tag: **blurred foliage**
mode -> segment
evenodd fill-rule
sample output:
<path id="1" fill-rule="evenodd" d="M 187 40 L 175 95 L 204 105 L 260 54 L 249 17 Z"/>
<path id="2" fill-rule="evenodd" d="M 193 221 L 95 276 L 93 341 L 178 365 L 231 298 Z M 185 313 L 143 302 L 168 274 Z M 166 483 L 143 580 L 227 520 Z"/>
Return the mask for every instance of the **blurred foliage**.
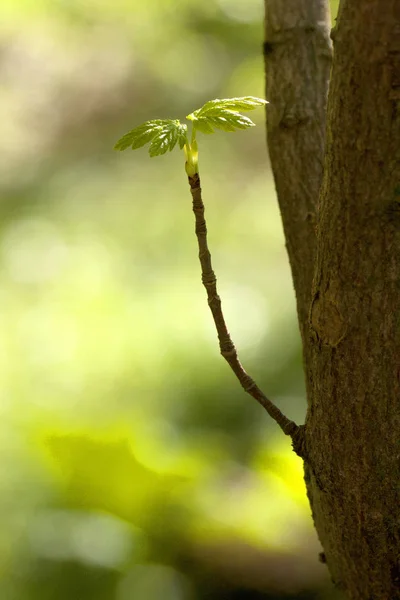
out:
<path id="1" fill-rule="evenodd" d="M 290 451 L 290 445 L 259 407 L 245 396 L 218 354 L 216 338 L 201 284 L 188 187 L 179 151 L 152 162 L 144 152 L 118 154 L 111 150 L 116 138 L 147 119 L 183 116 L 210 98 L 250 95 L 263 96 L 262 3 L 255 0 L 211 0 L 203 4 L 184 0 L 2 0 L 0 11 L 0 107 L 2 119 L 0 178 L 0 298 L 1 446 L 0 497 L 0 597 L 5 600 L 68 600 L 72 597 L 99 600 L 231 600 L 265 598 L 333 598 L 325 567 L 317 563 L 318 547 L 304 490 L 301 461 Z M 201 168 L 212 250 L 226 316 L 243 362 L 263 388 L 291 418 L 301 422 L 305 411 L 300 349 L 292 287 L 265 142 L 262 111 L 256 111 L 257 129 L 232 135 L 220 133 L 199 139 Z"/>

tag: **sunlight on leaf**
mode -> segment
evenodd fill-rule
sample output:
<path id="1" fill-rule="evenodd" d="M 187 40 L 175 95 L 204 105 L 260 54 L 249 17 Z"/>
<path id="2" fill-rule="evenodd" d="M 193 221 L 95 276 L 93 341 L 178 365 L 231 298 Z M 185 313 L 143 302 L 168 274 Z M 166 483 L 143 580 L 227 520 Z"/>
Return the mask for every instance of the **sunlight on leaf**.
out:
<path id="1" fill-rule="evenodd" d="M 215 99 L 207 102 L 203 106 L 192 113 L 187 117 L 189 120 L 191 116 L 198 117 L 207 114 L 218 114 L 224 110 L 230 110 L 236 112 L 253 110 L 268 103 L 266 100 L 251 96 L 242 97 L 223 99 Z"/>
<path id="2" fill-rule="evenodd" d="M 150 143 L 149 154 L 152 157 L 164 154 L 168 151 L 172 151 L 178 141 L 181 150 L 186 142 L 187 125 L 179 123 L 179 120 L 173 120 L 169 119 L 165 120 L 157 119 L 146 122 L 122 136 L 115 145 L 113 149 L 123 151 L 130 147 L 134 150 Z"/>
<path id="3" fill-rule="evenodd" d="M 267 103 L 265 100 L 251 96 L 226 99 L 216 99 L 208 102 L 199 109 L 188 115 L 187 119 L 193 122 L 194 128 L 206 134 L 212 134 L 215 128 L 230 132 L 240 129 L 246 129 L 254 126 L 256 124 L 250 119 L 240 114 L 238 111 L 246 111 L 253 110 Z"/>
<path id="4" fill-rule="evenodd" d="M 251 96 L 226 99 L 217 99 L 209 101 L 199 109 L 190 114 L 186 118 L 193 122 L 194 130 L 198 130 L 205 134 L 212 134 L 216 128 L 230 133 L 238 129 L 246 129 L 256 125 L 252 120 L 242 115 L 238 111 L 250 111 L 266 104 L 265 100 Z M 149 152 L 151 157 L 161 155 L 173 150 L 178 142 L 181 149 L 188 143 L 187 134 L 187 126 L 178 120 L 166 119 L 158 119 L 148 121 L 130 131 L 120 138 L 113 149 L 123 151 L 130 147 L 134 150 L 150 143 Z"/>

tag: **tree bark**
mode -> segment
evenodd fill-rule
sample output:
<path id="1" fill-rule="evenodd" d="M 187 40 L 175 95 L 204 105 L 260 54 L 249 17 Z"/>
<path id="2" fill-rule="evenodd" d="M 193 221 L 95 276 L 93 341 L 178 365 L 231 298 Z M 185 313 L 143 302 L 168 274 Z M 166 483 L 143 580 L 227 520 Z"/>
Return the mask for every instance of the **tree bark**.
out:
<path id="1" fill-rule="evenodd" d="M 305 364 L 310 361 L 308 320 L 316 243 L 315 229 L 316 225 L 318 198 L 323 172 L 326 109 L 332 49 L 329 34 L 329 0 L 266 0 L 266 10 L 264 50 L 266 73 L 267 125 L 267 138 L 270 157 L 282 217 L 287 249 L 293 277 Z"/>
<path id="2" fill-rule="evenodd" d="M 333 36 L 335 49 L 328 103 L 326 149 L 315 240 L 316 255 L 310 240 L 314 233 L 304 227 L 304 217 L 296 221 L 297 208 L 292 205 L 296 197 L 289 190 L 302 190 L 297 159 L 290 169 L 288 192 L 281 181 L 285 174 L 277 166 L 279 158 L 275 160 L 274 172 L 285 229 L 298 302 L 299 317 L 305 351 L 305 367 L 309 405 L 306 421 L 305 477 L 315 525 L 334 581 L 353 600 L 400 600 L 400 105 L 400 0 L 342 0 Z M 273 16 L 271 9 L 279 5 L 282 13 L 290 3 L 299 18 L 304 18 L 303 2 L 267 0 L 267 43 Z M 309 269 L 315 269 L 308 323 L 306 286 L 310 280 Z M 277 135 L 268 134 L 271 157 L 278 156 Z M 305 257 L 307 275 L 300 275 L 296 257 Z M 311 73 L 318 59 L 317 52 L 305 67 Z M 297 137 L 301 153 L 312 143 Z M 318 194 L 313 187 L 313 201 L 307 199 L 307 205 L 316 205 Z M 272 53 L 267 59 L 267 80 L 271 73 Z M 316 10 L 323 2 L 304 1 Z M 275 78 L 282 76 L 275 65 Z M 302 233 L 292 231 L 298 226 Z"/>

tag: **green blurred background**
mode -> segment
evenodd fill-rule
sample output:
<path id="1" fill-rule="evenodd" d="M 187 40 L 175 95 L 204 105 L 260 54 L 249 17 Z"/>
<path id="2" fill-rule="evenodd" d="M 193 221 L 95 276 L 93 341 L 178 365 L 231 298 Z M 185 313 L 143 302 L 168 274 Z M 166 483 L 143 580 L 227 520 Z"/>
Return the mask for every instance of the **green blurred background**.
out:
<path id="1" fill-rule="evenodd" d="M 262 47 L 262 0 L 148 0 L 2 0 L 0 11 L 1 202 L 0 207 L 0 384 L 0 599 L 5 600 L 183 600 L 334 599 L 326 568 L 318 562 L 319 545 L 313 528 L 302 477 L 302 463 L 290 450 L 290 443 L 255 402 L 245 396 L 220 355 L 200 276 L 190 197 L 181 151 L 150 160 L 146 151 L 115 153 L 112 146 L 123 133 L 151 117 L 183 117 L 210 98 L 264 94 Z M 263 109 L 251 114 L 259 126 L 252 130 L 200 137 L 200 165 L 211 247 L 227 321 L 245 367 L 288 416 L 302 423 L 305 411 L 301 356 L 292 284 L 265 142 Z"/>

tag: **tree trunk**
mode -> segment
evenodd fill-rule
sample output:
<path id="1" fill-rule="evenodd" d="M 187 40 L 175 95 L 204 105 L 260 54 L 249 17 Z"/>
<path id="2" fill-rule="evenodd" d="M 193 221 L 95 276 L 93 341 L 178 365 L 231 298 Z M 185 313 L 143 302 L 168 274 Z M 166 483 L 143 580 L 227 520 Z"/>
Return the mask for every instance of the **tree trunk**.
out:
<path id="1" fill-rule="evenodd" d="M 266 60 L 268 112 L 268 141 L 292 270 L 303 344 L 308 400 L 304 451 L 305 477 L 314 521 L 333 580 L 353 600 L 400 600 L 400 99 L 400 0 L 342 0 L 333 36 L 334 56 L 328 100 L 325 153 L 323 148 L 329 48 L 325 0 L 266 0 Z"/>

